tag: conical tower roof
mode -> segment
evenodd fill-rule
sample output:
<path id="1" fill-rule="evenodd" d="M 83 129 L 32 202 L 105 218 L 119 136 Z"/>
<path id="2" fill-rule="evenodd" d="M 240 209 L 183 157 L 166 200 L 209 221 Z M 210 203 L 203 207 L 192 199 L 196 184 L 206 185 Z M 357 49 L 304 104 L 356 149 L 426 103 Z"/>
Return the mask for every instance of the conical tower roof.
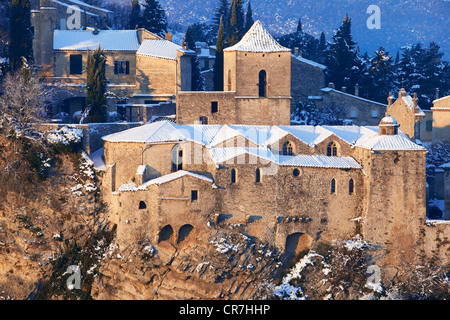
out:
<path id="1" fill-rule="evenodd" d="M 267 52 L 290 52 L 291 50 L 280 45 L 270 34 L 264 27 L 258 19 L 253 25 L 247 33 L 243 37 L 240 42 L 231 47 L 224 49 L 224 51 L 233 51 L 254 52 L 258 53 Z"/>

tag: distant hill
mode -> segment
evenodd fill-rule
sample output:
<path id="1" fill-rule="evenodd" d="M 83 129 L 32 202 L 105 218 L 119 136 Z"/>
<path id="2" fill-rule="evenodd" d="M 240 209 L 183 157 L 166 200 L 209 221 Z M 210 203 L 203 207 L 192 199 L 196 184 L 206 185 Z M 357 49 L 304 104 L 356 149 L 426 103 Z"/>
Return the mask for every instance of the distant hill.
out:
<path id="1" fill-rule="evenodd" d="M 255 20 L 260 19 L 273 35 L 285 34 L 295 30 L 299 17 L 303 24 L 303 30 L 318 37 L 323 30 L 329 41 L 347 13 L 352 20 L 352 33 L 362 52 L 366 51 L 370 54 L 380 46 L 384 46 L 394 57 L 400 47 L 421 42 L 426 46 L 432 41 L 437 42 L 445 54 L 444 59 L 450 61 L 450 42 L 449 38 L 450 30 L 450 0 L 369 0 L 288 0 L 284 1 L 276 0 L 251 0 Z M 215 0 L 159 0 L 169 16 L 169 22 L 184 25 L 197 22 L 209 22 L 219 1 Z M 367 9 L 371 4 L 378 5 L 381 10 L 381 30 L 368 30 L 366 22 L 370 15 L 366 13 Z M 243 0 L 246 9 L 248 0 Z"/>

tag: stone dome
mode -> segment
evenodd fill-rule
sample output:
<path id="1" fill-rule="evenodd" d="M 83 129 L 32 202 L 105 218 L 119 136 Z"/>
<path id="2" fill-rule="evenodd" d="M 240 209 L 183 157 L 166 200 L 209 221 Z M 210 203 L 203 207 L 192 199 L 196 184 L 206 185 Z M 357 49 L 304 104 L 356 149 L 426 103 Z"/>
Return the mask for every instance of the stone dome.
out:
<path id="1" fill-rule="evenodd" d="M 379 124 L 379 134 L 382 135 L 394 135 L 398 133 L 398 127 L 400 126 L 395 118 L 390 115 L 388 115 L 382 119 Z"/>

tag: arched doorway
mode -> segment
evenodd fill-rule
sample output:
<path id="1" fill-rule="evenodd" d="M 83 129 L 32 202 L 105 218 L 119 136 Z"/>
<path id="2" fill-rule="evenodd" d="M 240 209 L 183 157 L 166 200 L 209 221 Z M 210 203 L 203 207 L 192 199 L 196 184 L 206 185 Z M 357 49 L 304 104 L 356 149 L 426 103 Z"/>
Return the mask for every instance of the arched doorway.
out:
<path id="1" fill-rule="evenodd" d="M 310 250 L 311 246 L 312 238 L 308 235 L 304 233 L 297 232 L 290 234 L 286 237 L 285 248 L 284 252 L 281 258 L 283 264 L 287 264 L 295 257 L 299 257 L 299 255 L 305 254 Z"/>
<path id="2" fill-rule="evenodd" d="M 182 147 L 178 144 L 173 147 L 171 152 L 172 168 L 172 172 L 175 172 L 183 169 L 183 152 Z"/>
<path id="3" fill-rule="evenodd" d="M 185 240 L 191 233 L 194 229 L 194 228 L 192 225 L 188 224 L 184 225 L 179 229 L 178 235 L 178 238 L 177 243 L 179 243 Z"/>
<path id="4" fill-rule="evenodd" d="M 169 225 L 167 225 L 163 227 L 159 233 L 159 237 L 158 242 L 159 243 L 163 241 L 167 241 L 171 239 L 173 235 L 173 228 Z"/>

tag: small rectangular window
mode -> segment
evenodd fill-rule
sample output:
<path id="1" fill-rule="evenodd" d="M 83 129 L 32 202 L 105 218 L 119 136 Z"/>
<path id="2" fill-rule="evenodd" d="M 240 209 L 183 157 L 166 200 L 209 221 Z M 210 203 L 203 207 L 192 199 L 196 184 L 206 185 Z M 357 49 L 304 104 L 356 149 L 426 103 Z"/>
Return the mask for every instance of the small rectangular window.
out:
<path id="1" fill-rule="evenodd" d="M 378 118 L 378 110 L 372 110 L 371 115 L 372 118 Z"/>
<path id="2" fill-rule="evenodd" d="M 426 120 L 426 131 L 430 131 L 428 132 L 432 131 L 432 120 L 428 120 L 427 122 Z"/>
<path id="3" fill-rule="evenodd" d="M 196 202 L 198 199 L 198 190 L 191 190 L 191 202 Z"/>
<path id="4" fill-rule="evenodd" d="M 114 73 L 117 74 L 129 74 L 129 61 L 114 61 Z"/>
<path id="5" fill-rule="evenodd" d="M 77 74 L 78 75 L 82 74 L 82 55 L 80 54 L 72 54 L 74 55 L 70 55 L 70 74 L 73 75 Z"/>
<path id="6" fill-rule="evenodd" d="M 211 104 L 211 113 L 217 113 L 218 111 L 218 102 L 216 101 L 212 101 Z"/>

